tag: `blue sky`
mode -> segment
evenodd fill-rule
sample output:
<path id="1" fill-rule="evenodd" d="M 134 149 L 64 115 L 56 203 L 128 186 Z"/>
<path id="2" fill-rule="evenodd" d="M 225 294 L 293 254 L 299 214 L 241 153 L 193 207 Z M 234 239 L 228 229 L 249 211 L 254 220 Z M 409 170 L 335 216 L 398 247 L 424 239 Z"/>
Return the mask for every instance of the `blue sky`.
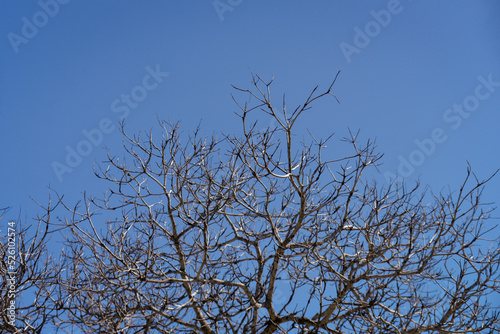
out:
<path id="1" fill-rule="evenodd" d="M 321 3 L 245 1 L 215 2 L 205 1 L 177 2 L 151 1 L 146 4 L 135 2 L 62 1 L 55 6 L 48 0 L 3 3 L 1 26 L 3 36 L 0 84 L 1 141 L 3 190 L 0 199 L 1 205 L 30 211 L 33 206 L 28 195 L 45 201 L 49 185 L 60 193 L 77 198 L 82 191 L 102 191 L 103 184 L 96 181 L 91 171 L 94 161 L 103 161 L 105 146 L 120 154 L 121 137 L 116 127 L 124 111 L 114 112 L 111 103 L 129 109 L 125 119 L 128 131 L 134 133 L 154 127 L 157 117 L 181 122 L 187 133 L 200 122 L 207 132 L 239 128 L 230 96 L 232 84 L 249 88 L 250 70 L 266 78 L 276 77 L 275 94 L 287 93 L 289 106 L 300 103 L 314 86 L 326 87 L 338 70 L 342 71 L 334 91 L 342 104 L 324 100 L 303 119 L 308 128 L 323 134 L 335 131 L 340 139 L 349 129 L 361 130 L 361 139 L 377 139 L 379 150 L 385 154 L 381 173 L 394 172 L 400 165 L 407 180 L 419 179 L 438 190 L 447 185 L 457 186 L 464 174 L 467 159 L 480 176 L 486 177 L 500 166 L 497 144 L 500 138 L 498 109 L 500 102 L 499 24 L 496 20 L 500 7 L 495 1 L 415 1 L 325 2 Z M 169 74 L 151 90 L 138 88 L 133 92 L 140 101 L 127 108 L 121 94 L 130 95 L 135 87 L 142 85 L 148 68 Z M 76 151 L 79 143 L 81 151 L 92 150 L 75 166 L 55 172 L 54 162 L 66 165 L 67 146 Z M 94 133 L 103 119 L 115 128 L 101 138 L 96 134 L 90 149 L 80 142 L 88 140 L 82 132 Z M 474 99 L 480 76 L 494 87 L 479 88 L 479 92 L 489 96 L 483 100 Z M 467 100 L 471 110 L 466 118 L 450 108 Z M 500 180 L 494 179 L 486 193 L 495 201 Z M 435 148 L 428 141 L 436 128 L 441 142 L 434 140 Z M 427 148 L 427 152 L 417 146 L 416 140 Z M 39 30 L 33 33 L 30 24 Z M 263 117 L 262 124 L 270 121 Z"/>
<path id="2" fill-rule="evenodd" d="M 9 218 L 16 217 L 20 209 L 30 217 L 37 211 L 29 196 L 46 203 L 50 187 L 71 201 L 80 198 L 83 191 L 100 194 L 107 185 L 94 178 L 92 164 L 104 160 L 105 147 L 118 154 L 122 153 L 118 122 L 127 109 L 126 128 L 131 134 L 154 127 L 157 117 L 180 122 L 187 133 L 200 123 L 206 132 L 239 130 L 238 120 L 232 112 L 237 109 L 230 97 L 232 83 L 243 88 L 250 87 L 250 70 L 266 78 L 275 77 L 274 91 L 277 97 L 286 91 L 291 106 L 302 102 L 317 84 L 326 89 L 337 71 L 342 71 L 333 91 L 342 104 L 327 99 L 319 103 L 303 119 L 305 126 L 322 135 L 335 132 L 338 140 L 347 134 L 347 129 L 360 130 L 362 140 L 376 139 L 380 153 L 384 153 L 381 180 L 399 168 L 409 182 L 419 179 L 437 192 L 448 186 L 456 190 L 465 175 L 467 160 L 480 177 L 487 177 L 500 167 L 500 61 L 500 4 L 496 1 L 433 1 L 429 0 L 335 1 L 308 2 L 231 0 L 209 1 L 95 1 L 43 0 L 38 1 L 10 1 L 1 3 L 0 124 L 1 180 L 0 207 L 13 207 Z M 497 176 L 484 193 L 485 201 L 499 201 L 500 180 Z M 69 167 L 66 161 L 67 148 L 92 151 Z M 59 174 L 53 169 L 58 163 L 72 169 Z M 94 144 L 89 145 L 84 133 L 93 134 Z M 126 102 L 126 95 L 134 95 L 137 100 Z M 263 125 L 270 124 L 267 116 L 260 119 Z"/>

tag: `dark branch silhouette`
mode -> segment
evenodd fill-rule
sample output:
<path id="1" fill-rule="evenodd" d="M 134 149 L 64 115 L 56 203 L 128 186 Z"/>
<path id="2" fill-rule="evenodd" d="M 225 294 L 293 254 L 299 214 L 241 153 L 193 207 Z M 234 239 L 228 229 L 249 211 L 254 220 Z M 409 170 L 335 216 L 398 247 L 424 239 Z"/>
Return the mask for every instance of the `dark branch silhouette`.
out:
<path id="1" fill-rule="evenodd" d="M 335 81 L 321 94 L 316 86 L 303 104 L 289 112 L 284 102 L 278 110 L 271 102 L 270 83 L 254 75 L 251 89 L 234 88 L 246 98 L 234 96 L 242 126 L 241 135 L 224 134 L 219 137 L 204 138 L 197 129 L 189 138 L 181 134 L 178 125 L 160 121 L 161 135 L 130 136 L 122 129 L 126 141 L 124 159 L 109 153 L 109 166 L 96 169 L 96 175 L 109 183 L 109 191 L 101 198 L 86 196 L 76 205 L 62 204 L 69 214 L 57 221 L 51 218 L 50 223 L 62 232 L 65 242 L 59 266 L 48 274 L 47 265 L 39 267 L 37 273 L 28 280 L 45 299 L 34 307 L 60 330 L 69 333 L 77 329 L 87 333 L 409 333 L 496 333 L 500 328 L 498 308 L 488 300 L 498 293 L 500 254 L 498 234 L 487 207 L 480 199 L 486 180 L 479 180 L 468 167 L 464 181 L 457 192 L 433 194 L 417 185 L 392 184 L 385 186 L 370 180 L 370 172 L 376 172 L 381 158 L 373 142 L 360 143 L 355 133 L 344 140 L 353 153 L 330 159 L 335 153 L 325 147 L 332 138 L 316 139 L 312 132 L 309 140 L 298 141 L 294 130 L 317 99 L 331 96 Z M 257 131 L 259 110 L 273 118 L 278 126 Z M 43 231 L 38 236 L 40 253 L 46 249 Z"/>

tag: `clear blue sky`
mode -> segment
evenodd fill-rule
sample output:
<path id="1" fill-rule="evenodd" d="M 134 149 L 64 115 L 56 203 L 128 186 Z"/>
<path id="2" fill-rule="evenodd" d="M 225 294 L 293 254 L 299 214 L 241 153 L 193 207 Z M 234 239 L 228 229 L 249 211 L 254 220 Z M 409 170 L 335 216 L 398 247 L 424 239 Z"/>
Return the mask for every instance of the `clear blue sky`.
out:
<path id="1" fill-rule="evenodd" d="M 303 119 L 308 128 L 323 134 L 335 131 L 341 139 L 349 128 L 361 131 L 361 139 L 377 139 L 379 150 L 385 154 L 381 173 L 393 172 L 399 168 L 410 183 L 418 178 L 437 191 L 445 187 L 457 188 L 465 174 L 467 160 L 481 177 L 487 177 L 500 167 L 500 19 L 500 3 L 496 1 L 433 1 L 429 0 L 373 1 L 281 1 L 219 0 L 217 10 L 212 1 L 58 1 L 34 1 L 4 1 L 0 6 L 1 59 L 0 64 L 0 130 L 1 176 L 0 207 L 12 206 L 9 218 L 15 217 L 21 208 L 30 218 L 36 211 L 30 195 L 43 202 L 48 198 L 48 185 L 74 202 L 86 190 L 99 195 L 107 184 L 97 181 L 92 171 L 93 162 L 104 160 L 105 146 L 120 155 L 121 136 L 116 128 L 120 117 L 126 115 L 127 131 L 134 133 L 155 126 L 157 117 L 181 122 L 187 133 L 201 121 L 206 132 L 239 130 L 230 85 L 250 87 L 250 70 L 266 78 L 274 76 L 276 97 L 286 91 L 290 105 L 299 104 L 316 84 L 326 88 L 338 70 L 342 71 L 334 90 L 342 104 L 324 100 Z M 484 200 L 499 202 L 500 176 L 489 183 Z M 66 162 L 67 147 L 89 153 L 81 161 L 73 160 L 71 168 Z M 54 165 L 70 167 L 73 171 L 55 172 Z M 93 138 L 95 144 L 85 144 L 85 132 Z"/>

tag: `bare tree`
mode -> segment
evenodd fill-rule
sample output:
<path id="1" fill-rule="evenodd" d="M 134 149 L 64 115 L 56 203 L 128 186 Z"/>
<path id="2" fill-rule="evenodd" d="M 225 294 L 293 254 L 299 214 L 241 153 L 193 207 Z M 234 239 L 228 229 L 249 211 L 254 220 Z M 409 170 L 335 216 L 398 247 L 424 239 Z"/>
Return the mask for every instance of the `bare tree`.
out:
<path id="1" fill-rule="evenodd" d="M 49 228 L 50 215 L 57 205 L 53 205 L 49 200 L 48 206 L 44 208 L 46 215 L 36 217 L 37 222 L 34 226 L 21 221 L 20 214 L 17 219 L 6 221 L 2 226 L 2 230 L 0 250 L 0 284 L 1 292 L 0 301 L 1 317 L 0 332 L 5 333 L 41 333 L 43 329 L 47 329 L 53 324 L 53 320 L 57 313 L 57 308 L 52 297 L 52 293 L 59 277 L 59 261 L 53 258 L 48 249 L 48 243 L 53 232 Z M 0 220 L 4 217 L 9 208 L 0 209 Z"/>
<path id="2" fill-rule="evenodd" d="M 377 168 L 381 160 L 372 142 L 361 145 L 354 134 L 344 140 L 352 150 L 352 155 L 336 158 L 325 158 L 334 154 L 326 149 L 327 140 L 314 138 L 298 141 L 295 133 L 298 121 L 317 99 L 331 95 L 335 80 L 323 94 L 314 89 L 303 104 L 289 112 L 284 104 L 277 110 L 271 102 L 270 83 L 254 75 L 252 89 L 235 89 L 247 97 L 244 104 L 236 98 L 243 134 L 206 138 L 197 130 L 190 136 L 182 135 L 177 124 L 161 123 L 160 139 L 152 132 L 145 136 L 128 136 L 124 130 L 126 157 L 122 159 L 109 153 L 109 165 L 95 174 L 110 183 L 109 192 L 99 198 L 87 196 L 77 206 L 64 205 L 71 214 L 59 221 L 65 237 L 64 259 L 51 306 L 58 309 L 57 327 L 69 333 L 77 328 L 86 333 L 461 333 L 497 333 L 500 328 L 498 308 L 489 299 L 499 293 L 500 250 L 497 229 L 480 197 L 486 180 L 479 180 L 468 167 L 464 182 L 456 192 L 434 195 L 417 185 L 410 188 L 402 184 L 379 185 L 366 175 Z M 254 114 L 261 111 L 275 119 L 277 127 L 258 132 Z"/>

